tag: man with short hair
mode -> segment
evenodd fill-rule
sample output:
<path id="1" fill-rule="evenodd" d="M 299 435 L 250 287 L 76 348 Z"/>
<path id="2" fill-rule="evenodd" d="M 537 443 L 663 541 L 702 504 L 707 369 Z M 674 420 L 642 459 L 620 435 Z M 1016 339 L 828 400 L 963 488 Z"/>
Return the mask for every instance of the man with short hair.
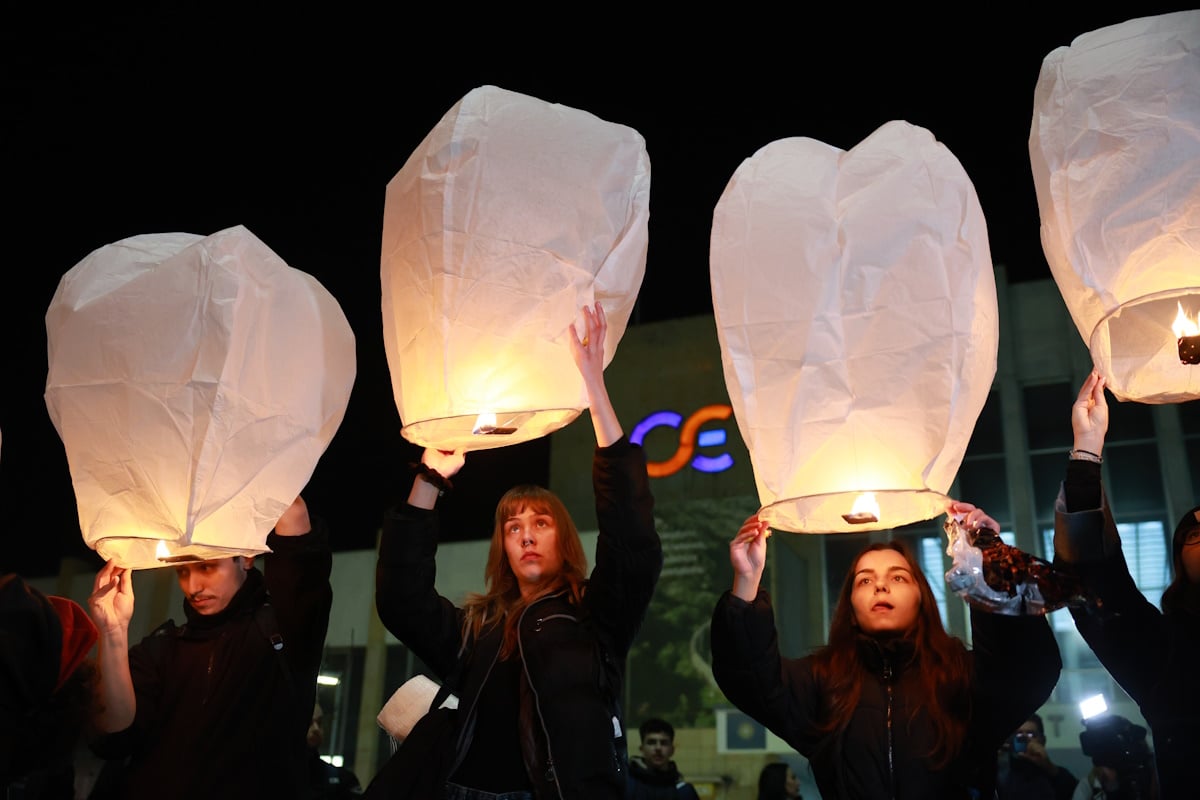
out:
<path id="1" fill-rule="evenodd" d="M 675 731 L 671 724 L 660 718 L 652 718 L 643 722 L 639 729 L 641 742 L 640 747 L 641 756 L 631 757 L 626 796 L 630 800 L 699 800 L 697 792 L 691 784 L 683 780 L 672 758 L 675 752 L 674 739 Z"/>
<path id="2" fill-rule="evenodd" d="M 1001 800 L 1071 800 L 1079 781 L 1064 767 L 1054 764 L 1047 751 L 1043 720 L 1039 714 L 1033 713 L 1004 744 L 1003 750 L 1007 756 L 1007 772 L 1001 771 L 997 781 L 997 796 Z"/>
<path id="3" fill-rule="evenodd" d="M 135 607 L 131 572 L 109 561 L 97 576 L 89 605 L 99 631 L 99 706 L 93 722 L 101 736 L 91 743 L 95 754 L 122 763 L 114 796 L 127 800 L 168 797 L 191 800 L 280 797 L 302 798 L 307 791 L 306 735 L 316 697 L 316 684 L 332 600 L 330 580 L 332 557 L 324 524 L 310 517 L 304 501 L 297 496 L 268 537 L 265 572 L 254 569 L 252 556 L 183 562 L 174 567 L 185 601 L 186 624 L 177 627 L 171 619 L 130 649 L 127 630 Z"/>

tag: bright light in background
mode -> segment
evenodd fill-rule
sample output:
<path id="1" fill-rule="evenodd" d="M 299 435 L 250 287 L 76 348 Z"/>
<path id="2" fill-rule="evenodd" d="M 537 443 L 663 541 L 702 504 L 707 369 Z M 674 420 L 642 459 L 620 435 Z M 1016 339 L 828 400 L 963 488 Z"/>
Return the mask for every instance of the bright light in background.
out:
<path id="1" fill-rule="evenodd" d="M 1099 715 L 1107 711 L 1108 707 L 1103 695 L 1097 694 L 1080 701 L 1079 707 L 1082 718 L 1086 720 Z"/>
<path id="2" fill-rule="evenodd" d="M 317 684 L 325 686 L 339 686 L 340 680 L 337 676 L 322 674 L 317 675 Z"/>

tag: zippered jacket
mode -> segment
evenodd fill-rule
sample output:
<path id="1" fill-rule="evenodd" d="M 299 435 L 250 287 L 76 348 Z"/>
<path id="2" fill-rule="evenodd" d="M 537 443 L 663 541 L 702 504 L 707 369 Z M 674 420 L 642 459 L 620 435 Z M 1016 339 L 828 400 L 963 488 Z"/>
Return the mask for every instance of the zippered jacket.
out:
<path id="1" fill-rule="evenodd" d="M 656 530 L 644 452 L 624 437 L 608 447 L 594 450 L 593 474 L 598 532 L 595 561 L 579 606 L 564 592 L 544 597 L 526 607 L 519 622 L 519 654 L 522 676 L 518 703 L 520 750 L 537 799 L 624 798 L 628 758 L 621 703 L 626 656 L 642 622 L 663 564 L 661 543 Z M 478 698 L 499 655 L 502 632 L 496 625 L 479 638 L 462 642 L 464 612 L 436 591 L 437 512 L 405 505 L 386 514 L 377 565 L 375 605 L 386 628 L 411 650 L 458 698 L 450 773 L 471 745 Z"/>
<path id="2" fill-rule="evenodd" d="M 761 590 L 751 604 L 725 591 L 714 609 L 711 632 L 713 674 L 726 699 L 809 760 L 822 798 L 915 799 L 993 797 L 997 751 L 1004 739 L 1045 702 L 1057 682 L 1062 667 L 1058 647 L 1045 617 L 1004 616 L 971 609 L 973 644 L 971 655 L 973 677 L 968 697 L 939 697 L 939 702 L 968 720 L 966 737 L 958 756 L 946 767 L 935 770 L 927 756 L 933 743 L 931 723 L 919 700 L 920 657 L 909 640 L 860 636 L 856 647 L 867 671 L 860 699 L 846 730 L 837 736 L 820 730 L 829 690 L 816 679 L 812 656 L 785 658 L 779 652 L 774 613 L 768 592 Z"/>

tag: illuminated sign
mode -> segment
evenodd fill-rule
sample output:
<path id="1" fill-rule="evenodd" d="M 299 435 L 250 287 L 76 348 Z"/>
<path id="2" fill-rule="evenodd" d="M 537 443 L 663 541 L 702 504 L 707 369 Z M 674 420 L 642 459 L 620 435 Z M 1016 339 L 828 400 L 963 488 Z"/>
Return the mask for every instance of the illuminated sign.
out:
<path id="1" fill-rule="evenodd" d="M 660 411 L 647 416 L 635 426 L 629 438 L 631 442 L 641 445 L 648 432 L 655 428 L 663 426 L 679 429 L 679 446 L 673 455 L 665 461 L 648 462 L 647 470 L 650 477 L 665 477 L 677 472 L 689 463 L 696 470 L 708 473 L 720 472 L 729 469 L 734 463 L 732 456 L 727 452 L 715 457 L 695 454 L 697 447 L 710 447 L 724 445 L 727 440 L 726 430 L 722 428 L 699 431 L 700 427 L 708 421 L 728 419 L 732 414 L 732 407 L 727 404 L 714 404 L 702 407 L 685 420 L 680 414 L 672 411 Z"/>

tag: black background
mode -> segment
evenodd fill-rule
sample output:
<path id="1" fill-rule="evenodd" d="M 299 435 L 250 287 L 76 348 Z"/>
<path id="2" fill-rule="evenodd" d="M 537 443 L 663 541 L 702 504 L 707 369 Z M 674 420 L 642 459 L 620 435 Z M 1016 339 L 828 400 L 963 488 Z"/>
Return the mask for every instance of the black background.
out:
<path id="1" fill-rule="evenodd" d="M 8 15 L 1 26 L 4 237 L 0 484 L 0 568 L 35 576 L 55 574 L 64 554 L 100 561 L 82 542 L 63 448 L 45 409 L 46 348 L 44 314 L 62 274 L 97 247 L 137 234 L 179 230 L 202 235 L 244 224 L 293 267 L 314 275 L 340 302 L 357 337 L 358 375 L 344 422 L 304 492 L 311 507 L 333 523 L 337 549 L 372 548 L 382 509 L 404 490 L 407 463 L 420 453 L 401 437 L 383 350 L 379 287 L 379 246 L 385 185 L 440 117 L 469 90 L 486 83 L 574 107 L 635 128 L 645 137 L 652 168 L 649 258 L 632 324 L 710 313 L 708 238 L 714 205 L 740 162 L 774 139 L 804 135 L 847 150 L 892 118 L 927 128 L 955 154 L 974 183 L 987 219 L 993 257 L 1013 282 L 1051 277 L 1043 256 L 1027 146 L 1034 89 L 1045 54 L 1094 28 L 1188 6 L 1149 4 L 1060 4 L 1038 12 L 961 5 L 940 11 L 905 7 L 880 14 L 858 5 L 771 7 L 736 4 L 714 16 L 691 12 L 654 17 L 650 6 L 552 6 L 545 14 L 506 8 L 481 14 L 464 5 L 378 6 L 370 13 L 342 3 L 254 12 L 212 3 L 140 12 L 50 12 L 36 19 Z M 549 439 L 471 455 L 456 489 L 457 529 L 486 537 L 496 497 L 515 481 L 548 481 Z"/>

